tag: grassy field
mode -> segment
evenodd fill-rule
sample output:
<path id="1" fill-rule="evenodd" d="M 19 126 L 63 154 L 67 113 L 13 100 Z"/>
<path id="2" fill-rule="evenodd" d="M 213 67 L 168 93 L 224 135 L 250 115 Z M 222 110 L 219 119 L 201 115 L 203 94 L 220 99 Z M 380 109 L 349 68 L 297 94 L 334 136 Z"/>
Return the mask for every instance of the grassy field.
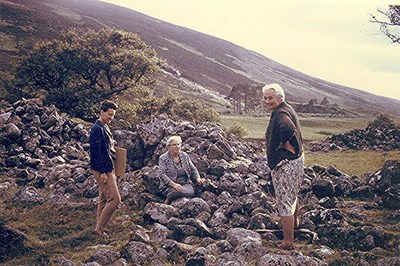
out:
<path id="1" fill-rule="evenodd" d="M 361 176 L 367 173 L 375 172 L 381 168 L 386 160 L 400 160 L 400 151 L 382 152 L 384 151 L 339 151 L 326 153 L 326 152 L 309 152 L 306 145 L 306 165 L 311 166 L 317 164 L 324 166 L 333 166 L 349 175 L 356 175 Z M 312 142 L 324 140 L 333 134 L 342 134 L 353 129 L 360 129 L 364 128 L 376 118 L 341 118 L 301 116 L 300 121 L 302 127 L 303 135 L 306 144 Z M 229 128 L 236 122 L 243 126 L 250 133 L 244 138 L 257 139 L 264 142 L 266 127 L 269 121 L 269 114 L 264 117 L 221 116 L 221 123 L 224 128 Z"/>
<path id="2" fill-rule="evenodd" d="M 373 121 L 373 118 L 369 119 L 363 118 L 342 118 L 320 117 L 308 117 L 304 116 L 300 117 L 300 121 L 305 141 L 317 141 L 322 140 L 333 134 L 341 134 L 352 129 L 359 128 L 365 128 L 368 124 L 368 123 Z M 228 128 L 232 126 L 236 122 L 246 128 L 249 133 L 245 138 L 256 139 L 263 139 L 265 136 L 266 127 L 269 121 L 269 114 L 264 117 L 232 116 L 221 116 L 221 123 L 223 127 Z"/>
<path id="3" fill-rule="evenodd" d="M 340 151 L 326 153 L 322 152 L 314 152 L 306 151 L 305 156 L 306 162 L 306 166 L 311 166 L 315 164 L 318 164 L 326 167 L 331 165 L 335 167 L 345 173 L 351 176 L 353 175 L 362 176 L 367 173 L 373 173 L 382 168 L 385 161 L 390 160 L 400 160 L 400 151 L 391 151 L 387 152 L 379 151 Z"/>
<path id="4" fill-rule="evenodd" d="M 120 250 L 129 242 L 136 229 L 136 225 L 141 218 L 137 212 L 131 210 L 129 206 L 123 205 L 117 210 L 110 222 L 110 227 L 113 231 L 109 239 L 105 239 L 97 236 L 92 231 L 95 225 L 95 220 L 96 210 L 95 206 L 88 204 L 76 204 L 76 206 L 56 205 L 50 203 L 25 207 L 7 203 L 17 191 L 15 187 L 7 191 L 7 195 L 0 194 L 0 221 L 13 228 L 16 228 L 25 233 L 28 237 L 25 243 L 28 250 L 24 256 L 15 258 L 0 264 L 4 266 L 24 265 L 61 265 L 56 261 L 64 257 L 80 263 L 79 265 L 83 264 L 89 261 L 90 257 L 96 251 L 103 248 L 107 248 L 115 251 Z"/>

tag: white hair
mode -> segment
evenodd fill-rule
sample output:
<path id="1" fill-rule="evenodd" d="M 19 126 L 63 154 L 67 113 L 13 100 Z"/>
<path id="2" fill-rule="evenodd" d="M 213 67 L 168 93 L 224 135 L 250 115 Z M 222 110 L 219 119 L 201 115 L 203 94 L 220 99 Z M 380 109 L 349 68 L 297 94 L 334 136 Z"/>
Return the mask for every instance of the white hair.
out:
<path id="1" fill-rule="evenodd" d="M 266 84 L 262 89 L 263 95 L 267 90 L 271 89 L 275 91 L 278 97 L 285 101 L 285 93 L 281 86 L 280 85 L 276 83 L 271 83 L 273 84 Z"/>
<path id="2" fill-rule="evenodd" d="M 175 141 L 179 143 L 182 143 L 182 140 L 180 136 L 174 135 L 175 136 L 170 136 L 167 140 L 167 146 L 171 144 L 172 141 Z"/>

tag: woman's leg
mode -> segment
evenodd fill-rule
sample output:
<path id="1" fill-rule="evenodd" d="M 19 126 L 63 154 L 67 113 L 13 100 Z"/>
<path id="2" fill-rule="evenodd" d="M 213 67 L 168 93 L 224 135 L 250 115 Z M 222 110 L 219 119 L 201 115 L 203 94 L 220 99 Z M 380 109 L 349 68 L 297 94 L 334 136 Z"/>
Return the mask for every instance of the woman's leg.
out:
<path id="1" fill-rule="evenodd" d="M 284 239 L 283 240 L 281 247 L 285 249 L 289 249 L 293 248 L 294 242 L 294 219 L 293 215 L 291 216 L 280 216 L 283 232 Z"/>
<path id="2" fill-rule="evenodd" d="M 181 192 L 179 192 L 172 188 L 169 189 L 167 193 L 167 197 L 166 201 L 168 205 L 170 203 L 174 200 L 178 198 L 185 197 L 192 197 L 196 194 L 195 193 L 193 186 L 190 184 L 185 184 L 181 186 L 185 189 Z"/>
<path id="3" fill-rule="evenodd" d="M 100 214 L 98 217 L 97 226 L 97 230 L 104 231 L 106 226 L 117 207 L 121 202 L 120 194 L 119 193 L 116 180 L 116 176 L 112 173 L 107 173 L 107 181 L 104 183 L 99 181 L 99 188 L 102 192 L 106 201 L 105 206 L 101 209 Z"/>
<path id="4" fill-rule="evenodd" d="M 97 221 L 98 223 L 101 214 L 103 210 L 106 205 L 106 198 L 103 191 L 102 190 L 99 185 L 99 192 L 97 208 Z M 98 225 L 97 223 L 96 228 Z"/>
<path id="5" fill-rule="evenodd" d="M 277 202 L 277 206 L 282 226 L 284 238 L 282 244 L 282 248 L 288 249 L 293 248 L 294 242 L 294 235 L 295 215 L 297 220 L 298 209 L 296 213 L 296 208 L 298 208 L 298 200 L 297 196 L 302 182 L 303 168 L 303 158 L 300 158 L 293 161 L 289 161 L 272 171 L 272 179 L 275 191 Z"/>
<path id="6" fill-rule="evenodd" d="M 296 201 L 296 205 L 294 215 L 293 214 L 294 222 L 294 227 L 295 229 L 299 229 L 301 224 L 300 217 L 300 207 L 299 198 L 297 197 Z"/>

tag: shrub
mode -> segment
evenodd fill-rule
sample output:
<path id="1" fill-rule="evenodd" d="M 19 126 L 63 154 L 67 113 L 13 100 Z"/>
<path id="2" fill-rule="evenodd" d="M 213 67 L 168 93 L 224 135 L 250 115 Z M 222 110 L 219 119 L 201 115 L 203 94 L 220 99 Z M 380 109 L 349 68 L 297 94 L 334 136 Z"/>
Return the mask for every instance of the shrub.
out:
<path id="1" fill-rule="evenodd" d="M 149 80 L 148 74 L 157 71 L 159 66 L 163 62 L 158 58 L 154 49 L 147 45 L 135 34 L 113 29 L 102 29 L 98 31 L 89 30 L 85 33 L 81 34 L 73 30 L 63 33 L 59 39 L 39 44 L 36 48 L 23 59 L 17 70 L 15 86 L 18 93 L 14 94 L 18 97 L 41 97 L 47 105 L 53 104 L 63 111 L 71 116 L 89 120 L 93 119 L 98 113 L 94 107 L 98 103 L 116 96 L 129 89 L 137 88 L 142 84 L 146 84 Z"/>
<path id="2" fill-rule="evenodd" d="M 395 124 L 393 119 L 391 118 L 389 114 L 379 114 L 374 121 L 368 124 L 368 127 L 378 128 L 383 127 L 396 127 L 396 124 Z"/>
<path id="3" fill-rule="evenodd" d="M 134 104 L 130 103 L 126 101 L 117 101 L 118 107 L 114 121 L 112 123 L 112 127 L 116 129 L 133 130 L 135 124 L 137 124 L 140 120 L 136 115 L 137 110 L 137 106 Z"/>
<path id="4" fill-rule="evenodd" d="M 219 116 L 217 112 L 213 109 L 207 106 L 200 100 L 186 99 L 182 97 L 174 97 L 175 99 L 174 104 L 171 108 L 169 113 L 172 117 L 172 118 L 176 120 L 180 120 L 193 121 L 197 123 L 206 122 L 219 122 Z M 167 102 L 171 101 L 171 96 L 167 96 L 165 100 Z"/>
<path id="5" fill-rule="evenodd" d="M 235 134 L 237 137 L 242 138 L 249 134 L 249 133 L 246 129 L 246 128 L 241 125 L 237 122 L 235 122 L 226 130 L 228 133 Z"/>
<path id="6" fill-rule="evenodd" d="M 137 123 L 150 120 L 154 117 L 161 114 L 165 114 L 172 119 L 176 121 L 191 121 L 196 123 L 209 122 L 219 122 L 219 115 L 215 110 L 207 106 L 199 100 L 194 100 L 168 94 L 162 97 L 157 97 L 149 89 L 143 89 L 142 94 L 129 101 L 122 97 L 114 99 L 118 105 L 116 117 L 112 124 L 113 128 L 132 130 Z"/>

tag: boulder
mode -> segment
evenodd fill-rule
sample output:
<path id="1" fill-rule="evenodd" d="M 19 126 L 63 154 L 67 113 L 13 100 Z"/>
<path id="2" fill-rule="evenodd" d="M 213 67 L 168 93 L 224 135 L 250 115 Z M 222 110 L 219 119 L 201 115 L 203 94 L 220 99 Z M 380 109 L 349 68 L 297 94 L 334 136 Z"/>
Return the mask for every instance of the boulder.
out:
<path id="1" fill-rule="evenodd" d="M 6 262 L 6 261 L 11 259 L 22 255 L 28 252 L 28 248 L 25 246 L 24 241 L 28 239 L 26 234 L 18 230 L 5 225 L 0 221 L 0 263 Z"/>

